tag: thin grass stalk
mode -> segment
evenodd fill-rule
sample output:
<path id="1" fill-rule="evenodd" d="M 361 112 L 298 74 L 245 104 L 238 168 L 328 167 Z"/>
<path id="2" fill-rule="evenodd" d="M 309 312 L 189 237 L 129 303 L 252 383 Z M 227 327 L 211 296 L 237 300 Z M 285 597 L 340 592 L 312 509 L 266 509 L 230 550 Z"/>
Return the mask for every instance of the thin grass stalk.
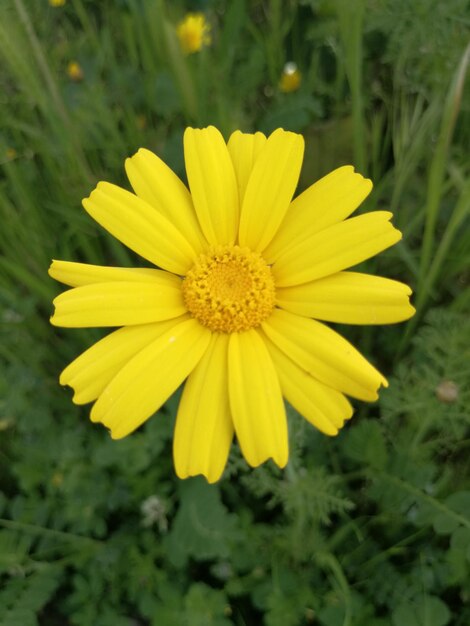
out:
<path id="1" fill-rule="evenodd" d="M 159 35 L 154 42 L 152 41 L 148 31 L 148 23 L 151 19 L 148 15 L 144 15 L 141 10 L 141 4 L 133 0 L 129 0 L 128 5 L 131 11 L 130 15 L 122 14 L 122 20 L 128 23 L 128 28 L 130 35 L 135 41 L 140 61 L 140 65 L 143 71 L 144 75 L 153 76 L 157 69 L 154 48 L 161 46 L 162 37 Z M 159 16 L 158 23 L 164 18 Z"/>
<path id="2" fill-rule="evenodd" d="M 11 19 L 4 19 L 0 21 L 0 59 L 2 56 L 3 68 L 4 72 L 8 68 L 13 81 L 23 85 L 24 91 L 28 97 L 28 101 L 34 101 L 39 110 L 45 113 L 47 106 L 47 98 L 42 83 L 38 77 L 36 69 L 30 62 L 30 56 L 23 54 L 28 42 L 23 38 L 23 34 L 18 24 Z M 8 111 L 4 114 L 12 119 L 4 119 L 5 128 L 14 129 L 16 124 L 22 124 L 13 116 L 9 116 Z"/>
<path id="3" fill-rule="evenodd" d="M 28 37 L 32 51 L 46 84 L 57 111 L 65 126 L 70 126 L 70 120 L 56 83 L 51 72 L 46 58 L 36 34 L 32 23 L 22 0 L 14 0 L 14 4 L 19 17 Z"/>
<path id="4" fill-rule="evenodd" d="M 467 313 L 470 309 L 470 289 L 467 287 L 466 289 L 462 290 L 460 294 L 453 300 L 449 307 L 452 311 L 459 312 L 463 312 Z"/>
<path id="5" fill-rule="evenodd" d="M 427 200 L 425 210 L 425 225 L 421 251 L 420 273 L 418 283 L 418 291 L 422 290 L 427 279 L 433 253 L 436 227 L 439 215 L 440 203 L 443 193 L 444 181 L 447 165 L 449 150 L 456 122 L 461 106 L 462 94 L 470 58 L 470 43 L 462 55 L 460 63 L 453 77 L 444 107 L 442 122 L 438 140 L 431 163 L 429 171 L 427 193 Z"/>
<path id="6" fill-rule="evenodd" d="M 234 85 L 233 77 L 237 60 L 238 42 L 242 39 L 248 18 L 246 14 L 246 0 L 241 0 L 232 4 L 226 11 L 217 42 L 210 49 L 202 50 L 205 66 L 207 70 L 206 80 L 212 86 L 209 90 L 216 90 L 213 95 L 215 114 L 222 132 L 226 136 L 237 127 L 240 117 L 240 107 L 238 85 Z M 214 63 L 214 55 L 218 62 Z"/>
<path id="7" fill-rule="evenodd" d="M 408 225 L 411 217 L 410 212 L 402 203 L 402 197 L 408 183 L 428 154 L 428 148 L 427 144 L 435 126 L 438 122 L 439 110 L 438 102 L 434 101 L 424 110 L 421 98 L 417 98 L 413 105 L 412 111 L 410 112 L 411 103 L 402 96 L 392 104 L 395 114 L 393 120 L 393 147 L 395 164 L 392 194 L 390 202 L 390 211 L 397 216 L 399 227 L 408 229 Z M 416 212 L 412 211 L 412 217 L 416 216 Z M 421 223 L 424 219 L 424 214 L 420 218 Z"/>
<path id="8" fill-rule="evenodd" d="M 417 293 L 415 305 L 418 313 L 409 321 L 404 337 L 407 342 L 410 336 L 420 319 L 420 315 L 425 308 L 444 267 L 445 262 L 455 238 L 461 226 L 470 215 L 470 181 L 468 181 L 460 195 L 453 212 L 438 246 L 436 250 L 431 264 L 420 289 Z"/>
<path id="9" fill-rule="evenodd" d="M 280 72 L 282 63 L 283 37 L 281 25 L 282 19 L 282 3 L 278 0 L 270 0 L 269 5 L 269 12 L 268 16 L 269 28 L 269 34 L 266 39 L 266 44 L 268 67 L 270 78 L 272 85 L 276 85 Z"/>
<path id="10" fill-rule="evenodd" d="M 387 115 L 385 109 L 380 109 L 371 116 L 371 146 L 370 151 L 371 155 L 370 162 L 370 174 L 373 181 L 378 181 L 382 179 L 383 175 L 383 171 L 386 160 L 385 156 L 390 145 L 390 134 L 387 127 Z"/>
<path id="11" fill-rule="evenodd" d="M 121 21 L 120 23 L 123 40 L 125 46 L 126 56 L 135 68 L 139 65 L 139 55 L 137 39 L 135 30 L 135 22 L 130 15 L 125 14 L 121 16 Z"/>
<path id="12" fill-rule="evenodd" d="M 186 118 L 186 122 L 199 124 L 200 114 L 199 105 L 193 78 L 179 44 L 174 26 L 166 19 L 164 7 L 162 0 L 157 0 L 154 9 L 160 17 L 154 25 L 157 30 L 158 26 L 158 39 L 162 42 L 166 61 L 169 65 L 175 79 L 181 95 Z"/>
<path id="13" fill-rule="evenodd" d="M 45 527 L 20 521 L 0 518 L 0 527 L 2 527 L 29 533 L 43 535 L 52 537 L 56 539 L 62 539 L 76 542 L 77 541 L 90 544 L 93 544 L 97 546 L 104 545 L 101 540 L 86 536 Z"/>
<path id="14" fill-rule="evenodd" d="M 96 53 L 99 54 L 102 52 L 101 45 L 97 30 L 89 16 L 89 12 L 85 7 L 82 0 L 72 0 L 72 4 L 74 13 L 80 22 L 83 29 L 87 36 L 87 41 L 91 41 Z"/>
<path id="15" fill-rule="evenodd" d="M 45 303 L 48 305 L 55 292 L 52 287 L 48 282 L 40 280 L 37 275 L 31 272 L 21 265 L 6 258 L 0 259 L 0 269 L 15 282 L 28 288 L 29 291 L 34 294 Z"/>
<path id="16" fill-rule="evenodd" d="M 50 98 L 42 108 L 45 117 L 48 118 L 53 129 L 60 136 L 59 130 L 63 129 L 65 135 L 67 135 L 68 142 L 64 140 L 64 145 L 70 144 L 71 157 L 84 179 L 88 181 L 91 179 L 91 173 L 87 161 L 80 144 L 79 139 L 65 105 L 56 82 L 49 67 L 46 56 L 34 29 L 34 27 L 22 0 L 13 0 L 19 19 L 25 31 L 32 51 L 33 57 L 38 67 L 47 88 Z M 50 107 L 50 101 L 52 101 L 59 119 L 55 118 L 51 119 L 51 114 L 48 115 Z M 56 123 L 60 120 L 60 124 Z"/>
<path id="17" fill-rule="evenodd" d="M 343 46 L 345 70 L 351 93 L 351 100 L 353 124 L 353 144 L 355 165 L 361 173 L 365 174 L 367 169 L 366 148 L 366 130 L 364 116 L 363 87 L 362 73 L 363 57 L 362 37 L 365 6 L 364 0 L 358 0 L 354 3 L 347 0 L 336 0 L 336 8 L 338 16 L 340 38 Z"/>
<path id="18" fill-rule="evenodd" d="M 343 596 L 345 613 L 342 626 L 351 626 L 352 622 L 353 614 L 352 600 L 350 587 L 342 567 L 336 557 L 331 553 L 324 553 L 319 556 L 319 563 L 324 569 L 328 569 L 333 575 Z"/>
<path id="19" fill-rule="evenodd" d="M 425 221 L 424 234 L 421 247 L 421 252 L 417 287 L 416 314 L 408 323 L 398 348 L 396 358 L 399 358 L 408 345 L 412 334 L 423 314 L 438 276 L 445 261 L 446 256 L 458 226 L 462 222 L 466 208 L 466 192 L 462 193 L 447 227 L 437 253 L 435 249 L 435 232 L 440 210 L 441 199 L 446 189 L 445 178 L 450 145 L 461 104 L 461 99 L 470 57 L 470 43 L 462 55 L 459 65 L 452 79 L 449 91 L 445 102 L 439 136 L 429 170 L 426 202 L 424 215 Z"/>

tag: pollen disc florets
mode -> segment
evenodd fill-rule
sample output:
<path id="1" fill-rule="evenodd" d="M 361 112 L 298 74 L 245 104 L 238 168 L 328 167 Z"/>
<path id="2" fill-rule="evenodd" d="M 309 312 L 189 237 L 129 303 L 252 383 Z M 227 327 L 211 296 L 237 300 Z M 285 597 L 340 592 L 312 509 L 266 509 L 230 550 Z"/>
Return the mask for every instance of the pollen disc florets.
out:
<path id="1" fill-rule="evenodd" d="M 214 331 L 227 333 L 244 331 L 259 326 L 270 314 L 274 306 L 275 298 L 275 285 L 270 268 L 260 254 L 235 245 L 215 246 L 205 254 L 200 255 L 192 268 L 187 274 L 183 282 L 183 297 L 189 312 L 203 325 Z"/>

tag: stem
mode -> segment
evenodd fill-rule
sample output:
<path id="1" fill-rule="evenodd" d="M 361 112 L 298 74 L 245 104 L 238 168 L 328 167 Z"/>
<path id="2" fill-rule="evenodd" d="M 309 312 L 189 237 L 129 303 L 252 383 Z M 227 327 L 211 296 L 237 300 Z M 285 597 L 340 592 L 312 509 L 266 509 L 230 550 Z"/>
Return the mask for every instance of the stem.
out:
<path id="1" fill-rule="evenodd" d="M 409 493 L 425 501 L 443 513 L 452 518 L 460 524 L 470 529 L 470 520 L 467 518 L 451 509 L 441 502 L 433 497 L 425 493 L 421 490 L 403 480 L 391 475 L 385 473 L 381 473 L 381 476 L 390 482 L 403 489 Z"/>
<path id="2" fill-rule="evenodd" d="M 65 539 L 79 541 L 90 542 L 96 544 L 103 544 L 100 540 L 82 536 L 71 533 L 45 528 L 37 525 L 26 523 L 0 518 L 0 526 L 11 529 L 47 535 L 54 537 L 59 537 Z"/>
<path id="3" fill-rule="evenodd" d="M 433 251 L 436 225 L 439 213 L 439 207 L 443 189 L 444 178 L 447 165 L 449 148 L 461 104 L 462 94 L 468 65 L 470 61 L 470 43 L 463 54 L 458 68 L 453 78 L 445 104 L 440 134 L 430 167 L 428 179 L 427 202 L 425 210 L 426 221 L 421 251 L 420 273 L 418 285 L 419 292 L 426 281 Z"/>
<path id="4" fill-rule="evenodd" d="M 350 587 L 343 570 L 339 562 L 333 554 L 330 553 L 321 555 L 321 564 L 327 565 L 332 572 L 343 594 L 345 606 L 345 614 L 343 622 L 343 626 L 351 626 L 353 613 L 352 610 Z"/>
<path id="5" fill-rule="evenodd" d="M 49 67 L 47 60 L 30 18 L 22 0 L 14 0 L 14 4 L 20 20 L 25 30 L 31 46 L 33 54 L 47 87 L 58 114 L 63 124 L 63 129 L 68 133 L 75 157 L 84 179 L 89 184 L 93 179 L 86 158 L 81 147 L 80 140 L 74 125 L 69 116 L 56 82 Z"/>
<path id="6" fill-rule="evenodd" d="M 346 74 L 351 92 L 351 99 L 353 124 L 354 164 L 359 171 L 365 174 L 367 165 L 366 154 L 366 137 L 364 115 L 362 76 L 363 53 L 362 48 L 362 40 L 363 20 L 365 5 L 363 0 L 352 2 L 348 0 L 336 0 L 339 23 L 340 36 L 342 40 L 345 58 L 344 59 Z"/>
<path id="7" fill-rule="evenodd" d="M 20 19 L 26 31 L 35 57 L 56 107 L 59 114 L 66 126 L 72 125 L 60 94 L 56 83 L 51 72 L 46 58 L 31 21 L 22 0 L 13 0 Z"/>

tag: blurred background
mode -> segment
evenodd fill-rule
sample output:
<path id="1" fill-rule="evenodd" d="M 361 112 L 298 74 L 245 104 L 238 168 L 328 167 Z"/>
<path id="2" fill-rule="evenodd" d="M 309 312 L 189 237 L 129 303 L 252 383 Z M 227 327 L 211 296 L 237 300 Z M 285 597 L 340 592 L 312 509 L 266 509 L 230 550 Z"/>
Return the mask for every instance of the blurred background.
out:
<path id="1" fill-rule="evenodd" d="M 467 77 L 470 58 L 470 6 L 468 0 L 205 0 L 0 0 L 0 626 L 394 626 L 468 626 L 470 622 L 470 292 L 468 288 L 470 260 L 470 90 Z M 395 212 L 394 222 L 404 233 L 403 241 L 360 269 L 410 283 L 418 314 L 405 325 L 340 329 L 385 373 L 391 384 L 376 404 L 357 406 L 356 415 L 336 439 L 320 435 L 288 406 L 291 458 L 285 472 L 270 464 L 249 470 L 235 445 L 222 481 L 211 487 L 201 478 L 177 481 L 172 467 L 171 442 L 177 395 L 133 436 L 113 443 L 104 429 L 89 423 L 89 407 L 75 407 L 57 379 L 62 368 L 103 333 L 91 330 L 57 330 L 48 325 L 52 299 L 61 289 L 46 274 L 51 258 L 111 265 L 138 265 L 140 260 L 91 221 L 80 204 L 100 179 L 126 186 L 123 160 L 142 146 L 155 151 L 185 180 L 182 141 L 185 126 L 219 126 L 226 138 L 235 129 L 268 133 L 279 126 L 305 135 L 306 153 L 299 191 L 333 168 L 350 163 L 374 181 L 375 189 L 360 211 L 382 208 Z"/>

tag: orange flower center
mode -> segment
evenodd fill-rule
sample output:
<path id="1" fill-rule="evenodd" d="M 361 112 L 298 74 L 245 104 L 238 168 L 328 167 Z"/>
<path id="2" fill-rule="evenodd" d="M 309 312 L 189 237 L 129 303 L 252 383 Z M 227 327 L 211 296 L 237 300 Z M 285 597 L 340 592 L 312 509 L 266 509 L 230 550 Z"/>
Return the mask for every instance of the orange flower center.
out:
<path id="1" fill-rule="evenodd" d="M 238 246 L 227 245 L 212 247 L 207 254 L 201 254 L 183 281 L 183 298 L 190 313 L 203 325 L 213 331 L 226 333 L 241 332 L 259 326 L 272 312 L 275 302 L 275 285 L 270 268 L 260 254 Z"/>

